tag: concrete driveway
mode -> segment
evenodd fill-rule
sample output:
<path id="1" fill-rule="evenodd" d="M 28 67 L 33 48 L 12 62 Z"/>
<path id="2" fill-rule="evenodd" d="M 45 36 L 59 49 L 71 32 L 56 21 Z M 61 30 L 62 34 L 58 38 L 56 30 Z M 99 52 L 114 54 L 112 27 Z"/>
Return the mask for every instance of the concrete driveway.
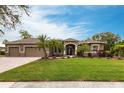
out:
<path id="1" fill-rule="evenodd" d="M 36 60 L 40 58 L 41 57 L 0 57 L 0 73 L 4 72 L 17 67 L 31 62 Z"/>

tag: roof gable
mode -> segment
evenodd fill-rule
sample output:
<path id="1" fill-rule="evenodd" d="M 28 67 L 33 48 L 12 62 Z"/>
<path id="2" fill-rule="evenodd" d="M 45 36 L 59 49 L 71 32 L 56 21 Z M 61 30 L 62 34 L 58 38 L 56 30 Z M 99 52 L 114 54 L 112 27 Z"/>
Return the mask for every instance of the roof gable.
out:
<path id="1" fill-rule="evenodd" d="M 68 38 L 63 41 L 79 41 L 77 40 L 72 38 Z"/>

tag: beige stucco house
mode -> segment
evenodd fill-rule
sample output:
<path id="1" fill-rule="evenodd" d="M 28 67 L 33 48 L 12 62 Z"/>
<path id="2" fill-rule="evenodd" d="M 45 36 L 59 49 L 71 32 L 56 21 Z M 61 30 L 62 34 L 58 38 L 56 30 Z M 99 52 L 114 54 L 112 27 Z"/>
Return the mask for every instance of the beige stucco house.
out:
<path id="1" fill-rule="evenodd" d="M 30 38 L 28 39 L 24 39 L 15 41 L 7 42 L 6 45 L 6 56 L 17 57 L 19 56 L 24 57 L 43 57 L 44 55 L 44 54 L 43 50 L 38 47 L 38 44 L 39 40 L 35 38 Z M 88 40 L 86 41 L 81 41 L 70 38 L 66 39 L 61 41 L 64 43 L 64 51 L 62 52 L 61 50 L 57 49 L 54 50 L 54 54 L 59 55 L 59 56 L 62 55 L 75 55 L 76 57 L 77 53 L 77 48 L 80 44 L 84 44 L 87 43 L 90 47 L 90 53 L 94 53 L 98 51 L 103 51 L 104 49 L 105 44 L 106 44 L 105 42 L 97 41 Z M 51 52 L 47 47 L 47 54 L 50 56 L 52 56 Z"/>

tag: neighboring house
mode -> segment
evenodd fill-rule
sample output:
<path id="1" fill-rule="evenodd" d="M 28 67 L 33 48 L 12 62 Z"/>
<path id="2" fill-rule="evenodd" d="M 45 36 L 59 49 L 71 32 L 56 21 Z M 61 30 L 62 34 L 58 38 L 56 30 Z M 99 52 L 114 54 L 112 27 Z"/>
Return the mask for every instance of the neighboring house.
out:
<path id="1" fill-rule="evenodd" d="M 0 45 L 0 52 L 5 52 L 5 47 L 1 47 Z"/>
<path id="2" fill-rule="evenodd" d="M 6 45 L 6 56 L 20 56 L 24 57 L 22 56 L 27 57 L 43 57 L 44 55 L 44 53 L 42 49 L 38 48 L 38 44 L 39 40 L 35 38 L 32 38 L 28 39 L 24 39 L 15 41 L 7 42 Z M 70 38 L 66 39 L 61 41 L 64 43 L 64 49 L 63 53 L 61 49 L 54 49 L 54 54 L 59 55 L 59 56 L 62 55 L 77 55 L 77 49 L 78 45 L 86 43 L 90 46 L 90 53 L 96 53 L 98 51 L 103 51 L 104 49 L 105 44 L 106 44 L 105 42 L 95 41 L 87 40 L 89 41 L 81 41 Z M 52 56 L 51 52 L 47 47 L 47 54 L 50 56 Z"/>
<path id="3" fill-rule="evenodd" d="M 1 43 L 0 44 L 0 52 L 5 52 L 5 45 Z"/>

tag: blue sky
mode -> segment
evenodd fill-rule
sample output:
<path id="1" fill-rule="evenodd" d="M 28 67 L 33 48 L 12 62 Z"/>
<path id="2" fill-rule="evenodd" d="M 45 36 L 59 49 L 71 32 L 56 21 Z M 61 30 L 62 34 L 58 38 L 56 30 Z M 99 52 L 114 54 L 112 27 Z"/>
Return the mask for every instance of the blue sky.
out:
<path id="1" fill-rule="evenodd" d="M 69 37 L 81 40 L 86 39 L 97 33 L 103 32 L 107 32 L 109 31 L 120 35 L 123 40 L 124 38 L 124 6 L 84 6 L 86 5 L 79 6 L 73 5 L 75 6 L 31 6 L 30 15 L 30 17 L 24 15 L 22 19 L 22 25 L 18 26 L 19 27 L 15 30 L 10 30 L 12 31 L 6 30 L 6 32 L 4 36 L 3 36 L 1 40 L 7 39 L 11 41 L 11 40 L 15 40 L 20 39 L 20 36 L 18 32 L 21 29 L 26 29 L 31 34 L 35 37 L 36 37 L 40 34 L 47 34 L 49 37 L 54 38 L 58 38 L 62 39 L 69 38 Z"/>

